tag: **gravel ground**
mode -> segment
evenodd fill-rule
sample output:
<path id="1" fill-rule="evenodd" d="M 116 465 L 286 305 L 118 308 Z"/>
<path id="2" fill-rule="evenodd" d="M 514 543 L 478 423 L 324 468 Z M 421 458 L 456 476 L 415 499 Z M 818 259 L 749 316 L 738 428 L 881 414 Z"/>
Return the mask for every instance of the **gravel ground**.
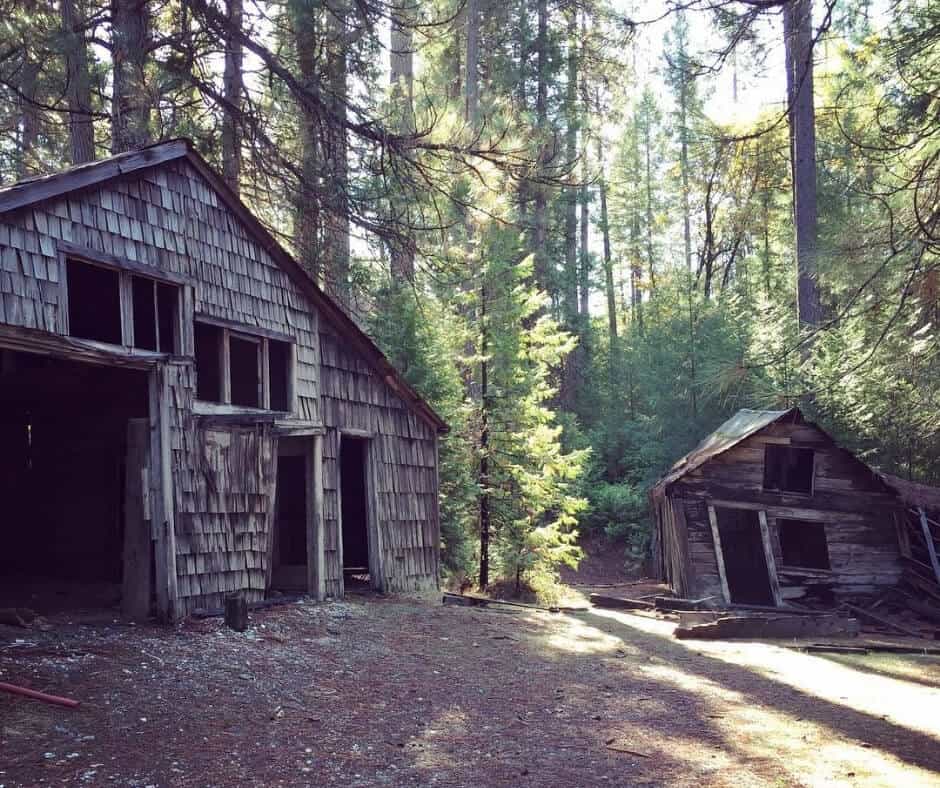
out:
<path id="1" fill-rule="evenodd" d="M 0 786 L 78 785 L 163 786 L 342 786 L 867 785 L 940 785 L 940 659 L 827 658 L 768 644 L 689 643 L 674 640 L 667 621 L 610 611 L 568 614 L 444 607 L 434 599 L 361 599 L 317 605 L 306 601 L 254 614 L 247 633 L 227 631 L 218 619 L 188 622 L 176 629 L 128 625 L 85 618 L 52 618 L 49 631 L 0 628 L 0 679 L 81 700 L 78 710 L 60 708 L 0 693 Z"/>

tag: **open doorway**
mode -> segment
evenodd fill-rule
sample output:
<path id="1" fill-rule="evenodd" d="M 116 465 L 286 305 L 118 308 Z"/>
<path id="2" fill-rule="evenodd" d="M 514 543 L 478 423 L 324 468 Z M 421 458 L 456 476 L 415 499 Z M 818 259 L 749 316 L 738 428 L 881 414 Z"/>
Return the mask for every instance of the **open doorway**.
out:
<path id="1" fill-rule="evenodd" d="M 369 543 L 368 533 L 367 478 L 366 472 L 368 453 L 368 440 L 343 435 L 341 439 L 340 453 L 341 510 L 344 580 L 346 591 L 371 587 Z"/>
<path id="2" fill-rule="evenodd" d="M 126 548 L 125 541 L 128 489 L 140 491 L 141 468 L 128 470 L 128 424 L 130 419 L 145 419 L 148 411 L 148 380 L 146 372 L 85 364 L 3 349 L 0 353 L 0 496 L 4 510 L 0 520 L 0 606 L 26 607 L 43 614 L 72 610 L 114 608 L 121 600 Z"/>
<path id="3" fill-rule="evenodd" d="M 308 480 L 309 440 L 297 438 L 279 441 L 276 486 L 274 541 L 271 589 L 289 592 L 306 592 L 308 588 L 308 527 L 311 501 Z"/>
<path id="4" fill-rule="evenodd" d="M 758 510 L 715 507 L 721 554 L 731 603 L 775 606 L 774 594 L 771 587 Z"/>

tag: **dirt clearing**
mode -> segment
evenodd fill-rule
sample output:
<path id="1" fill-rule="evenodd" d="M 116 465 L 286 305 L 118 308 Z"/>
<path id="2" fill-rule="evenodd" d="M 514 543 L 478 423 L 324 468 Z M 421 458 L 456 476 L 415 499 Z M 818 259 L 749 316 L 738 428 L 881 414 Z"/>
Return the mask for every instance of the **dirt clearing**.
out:
<path id="1" fill-rule="evenodd" d="M 444 607 L 436 600 L 369 599 L 318 605 L 305 602 L 252 614 L 252 628 L 242 635 L 224 629 L 219 619 L 189 622 L 177 630 L 53 619 L 50 631 L 3 629 L 0 633 L 0 680 L 79 699 L 82 707 L 72 711 L 0 694 L 0 786 L 75 785 L 169 786 L 304 785 L 382 786 L 807 785 L 940 785 L 940 659 L 806 654 L 775 645 L 676 642 L 668 622 L 611 611 L 567 615 Z"/>

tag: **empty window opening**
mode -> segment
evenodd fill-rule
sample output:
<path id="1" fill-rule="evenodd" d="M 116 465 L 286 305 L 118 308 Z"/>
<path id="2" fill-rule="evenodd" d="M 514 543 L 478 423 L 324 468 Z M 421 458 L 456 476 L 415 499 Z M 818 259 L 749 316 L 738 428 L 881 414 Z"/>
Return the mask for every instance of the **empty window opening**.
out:
<path id="1" fill-rule="evenodd" d="M 132 306 L 134 333 L 134 346 L 140 348 L 154 351 L 158 351 L 157 326 L 154 281 L 144 277 L 132 276 Z"/>
<path id="2" fill-rule="evenodd" d="M 716 507 L 715 510 L 726 579 L 732 603 L 745 604 L 774 605 L 775 601 L 771 587 L 758 512 L 754 510 Z"/>
<path id="3" fill-rule="evenodd" d="M 165 353 L 177 353 L 177 338 L 179 314 L 179 287 L 161 282 L 156 282 L 159 351 Z"/>
<path id="4" fill-rule="evenodd" d="M 369 559 L 366 470 L 367 444 L 366 440 L 343 436 L 341 440 L 340 461 L 342 534 L 343 544 L 343 568 L 347 585 L 369 582 Z"/>
<path id="5" fill-rule="evenodd" d="M 121 300 L 120 295 L 120 279 L 118 271 L 70 259 L 67 263 L 69 332 L 71 336 L 115 344 L 122 344 Z"/>
<path id="6" fill-rule="evenodd" d="M 807 448 L 796 448 L 789 446 L 769 444 L 765 446 L 763 486 L 765 490 L 806 494 L 811 494 L 813 490 L 814 460 L 814 450 Z"/>
<path id="7" fill-rule="evenodd" d="M 260 390 L 260 341 L 230 335 L 230 370 L 231 402 L 236 405 L 248 407 L 260 407 L 261 403 Z"/>
<path id="8" fill-rule="evenodd" d="M 40 613 L 53 613 L 68 609 L 114 607 L 121 599 L 125 560 L 129 492 L 140 492 L 141 466 L 128 470 L 128 420 L 147 418 L 148 389 L 146 373 L 69 362 L 23 353 L 11 353 L 0 374 L 0 495 L 4 508 L 0 521 L 0 607 L 28 607 Z M 141 518 L 137 524 L 149 542 L 149 527 Z"/>
<path id="9" fill-rule="evenodd" d="M 272 587 L 283 590 L 307 590 L 307 532 L 308 510 L 307 459 L 303 452 L 298 454 L 279 455 L 276 482 L 276 502 L 274 564 L 272 575 Z"/>
<path id="10" fill-rule="evenodd" d="M 290 397 L 291 356 L 292 350 L 290 343 L 274 340 L 268 340 L 269 364 L 269 376 L 270 410 L 289 412 L 291 408 Z"/>
<path id="11" fill-rule="evenodd" d="M 196 364 L 197 390 L 197 398 L 204 401 L 217 402 L 222 402 L 222 372 L 221 368 L 222 348 L 222 330 L 215 326 L 195 321 L 194 328 L 195 360 Z"/>
<path id="12" fill-rule="evenodd" d="M 778 524 L 782 563 L 787 566 L 828 570 L 831 566 L 825 527 L 824 523 L 787 519 L 779 519 Z"/>

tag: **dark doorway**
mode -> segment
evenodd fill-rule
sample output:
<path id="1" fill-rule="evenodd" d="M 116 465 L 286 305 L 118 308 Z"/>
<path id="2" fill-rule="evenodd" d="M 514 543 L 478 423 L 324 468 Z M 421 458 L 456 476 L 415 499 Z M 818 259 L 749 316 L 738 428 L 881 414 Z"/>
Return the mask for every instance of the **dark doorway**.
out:
<path id="1" fill-rule="evenodd" d="M 148 381 L 146 372 L 83 364 L 20 352 L 0 351 L 0 496 L 4 509 L 0 522 L 0 607 L 19 605 L 48 613 L 72 609 L 112 607 L 120 601 L 124 562 L 128 419 L 145 419 L 148 411 Z M 134 473 L 140 490 L 140 467 Z"/>
<path id="2" fill-rule="evenodd" d="M 308 496 L 306 443 L 283 441 L 278 458 L 276 488 L 276 509 L 274 547 L 274 564 L 272 576 L 272 587 L 280 590 L 307 591 L 307 554 Z"/>
<path id="3" fill-rule="evenodd" d="M 764 605 L 775 605 L 761 532 L 758 512 L 754 510 L 715 507 L 726 578 L 732 603 Z"/>
<path id="4" fill-rule="evenodd" d="M 343 570 L 347 585 L 359 583 L 369 583 L 369 557 L 366 472 L 367 448 L 367 440 L 342 436 L 340 453 L 341 505 L 343 549 Z"/>

